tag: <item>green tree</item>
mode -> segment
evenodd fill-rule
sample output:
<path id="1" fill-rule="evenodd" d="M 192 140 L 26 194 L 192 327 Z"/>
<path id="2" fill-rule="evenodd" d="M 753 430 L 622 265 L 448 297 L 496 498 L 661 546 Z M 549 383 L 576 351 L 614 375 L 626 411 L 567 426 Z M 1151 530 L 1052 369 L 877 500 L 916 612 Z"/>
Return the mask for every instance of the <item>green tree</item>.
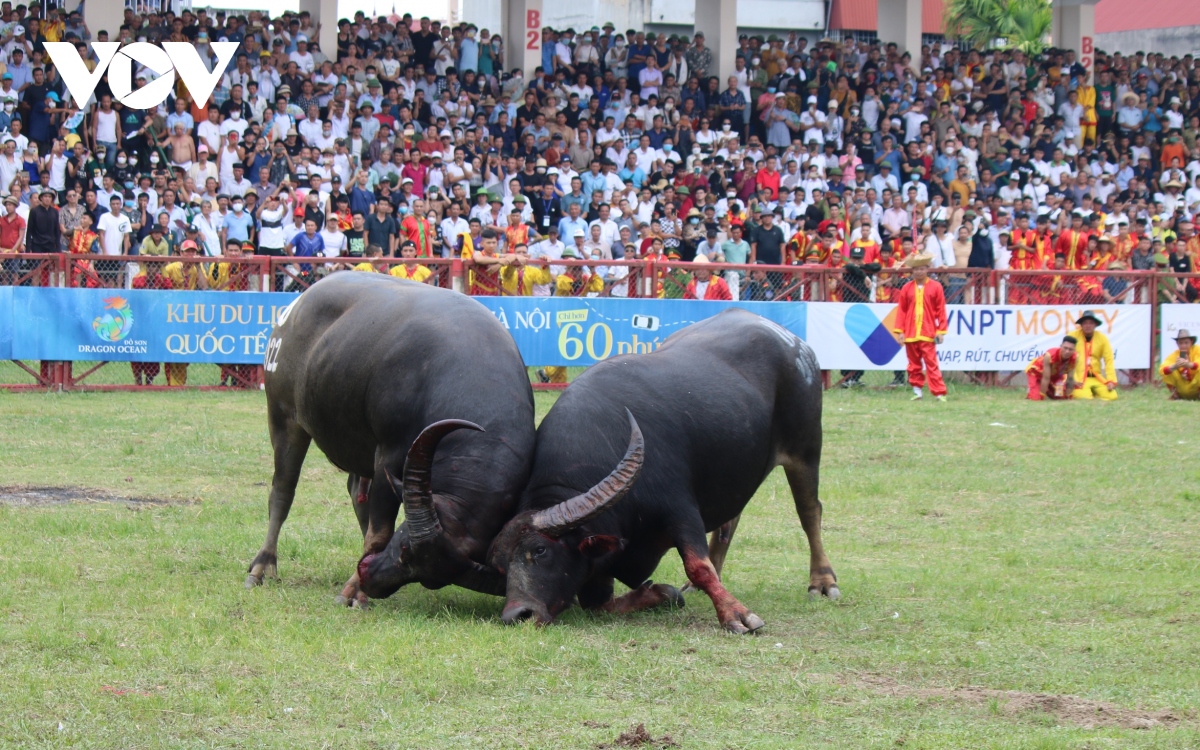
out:
<path id="1" fill-rule="evenodd" d="M 947 36 L 965 41 L 979 49 L 991 47 L 1001 42 L 1009 47 L 1019 49 L 1031 55 L 1040 53 L 1045 48 L 1045 40 L 1052 26 L 1052 13 L 1049 0 L 946 0 L 943 20 Z"/>

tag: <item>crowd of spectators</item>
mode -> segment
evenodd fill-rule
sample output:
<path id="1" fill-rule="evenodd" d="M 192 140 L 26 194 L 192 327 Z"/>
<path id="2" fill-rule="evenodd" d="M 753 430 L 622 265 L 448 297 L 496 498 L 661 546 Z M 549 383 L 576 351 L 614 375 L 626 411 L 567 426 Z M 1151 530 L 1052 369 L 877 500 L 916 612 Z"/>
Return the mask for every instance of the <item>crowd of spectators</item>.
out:
<path id="1" fill-rule="evenodd" d="M 195 268 L 138 263 L 105 265 L 101 256 L 224 256 L 230 253 L 327 258 L 295 268 L 301 277 L 347 268 L 431 281 L 425 257 L 468 257 L 473 294 L 629 294 L 629 266 L 605 261 L 651 258 L 735 265 L 852 267 L 839 287 L 844 299 L 888 299 L 896 290 L 888 272 L 915 251 L 931 254 L 934 268 L 1033 270 L 1017 301 L 1122 302 L 1126 282 L 1061 272 L 1160 269 L 1191 273 L 1200 259 L 1200 240 L 1192 222 L 1200 208 L 1200 75 L 1193 56 L 1095 54 L 1094 72 L 1078 63 L 1074 51 L 1051 49 L 1033 59 L 1016 50 L 965 51 L 943 44 L 901 54 L 894 45 L 810 39 L 799 33 L 741 36 L 733 70 L 719 70 L 701 32 L 692 37 L 618 30 L 610 23 L 582 29 L 543 29 L 542 64 L 529 79 L 507 59 L 506 40 L 468 21 L 452 26 L 428 19 L 355 17 L 338 22 L 336 49 L 319 49 L 319 28 L 308 14 L 126 13 L 120 29 L 92 31 L 77 13 L 0 2 L 0 199 L 0 252 L 78 254 L 70 283 L 171 288 L 239 288 L 236 259 Z M 211 71 L 216 40 L 241 44 L 208 102 L 193 101 L 181 80 L 158 109 L 130 110 L 114 98 L 106 74 L 80 112 L 43 46 L 49 41 L 70 41 L 94 70 L 90 41 L 192 42 Z M 740 268 L 659 278 L 658 295 L 768 300 L 780 292 L 781 273 Z M 1200 284 L 1172 280 L 1156 289 L 1163 299 L 1196 301 Z M 961 296 L 967 275 L 946 274 L 949 301 Z M 135 91 L 155 79 L 153 71 L 135 66 Z M 4 273 L 19 273 L 20 261 L 5 260 Z"/>

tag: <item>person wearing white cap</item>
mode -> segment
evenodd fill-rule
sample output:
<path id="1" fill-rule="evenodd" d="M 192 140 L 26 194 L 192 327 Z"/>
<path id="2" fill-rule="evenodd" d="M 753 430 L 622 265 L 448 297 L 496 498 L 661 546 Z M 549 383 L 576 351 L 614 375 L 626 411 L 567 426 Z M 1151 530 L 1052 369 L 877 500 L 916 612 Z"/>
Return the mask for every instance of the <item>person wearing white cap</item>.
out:
<path id="1" fill-rule="evenodd" d="M 825 133 L 827 126 L 827 115 L 818 108 L 818 98 L 814 95 L 810 95 L 807 99 L 807 105 L 805 110 L 800 116 L 800 123 L 803 130 L 803 140 L 805 144 L 815 140 L 822 145 L 825 141 Z"/>

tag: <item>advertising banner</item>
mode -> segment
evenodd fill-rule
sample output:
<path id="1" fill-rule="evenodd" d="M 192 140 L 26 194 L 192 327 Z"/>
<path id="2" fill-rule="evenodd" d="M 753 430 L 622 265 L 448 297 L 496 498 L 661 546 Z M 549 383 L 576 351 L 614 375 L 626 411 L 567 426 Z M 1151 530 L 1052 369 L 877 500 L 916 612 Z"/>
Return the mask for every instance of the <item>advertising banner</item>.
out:
<path id="1" fill-rule="evenodd" d="M 0 296 L 0 347 L 4 347 L 5 316 L 12 335 L 10 358 L 22 359 L 172 362 L 208 362 L 228 364 L 262 364 L 274 322 L 297 294 L 258 292 L 196 292 L 157 290 L 66 289 L 19 287 L 0 291 L 12 294 L 11 313 L 6 316 L 5 296 Z M 651 352 L 674 332 L 733 306 L 751 309 L 804 339 L 806 332 L 806 303 L 684 301 L 680 300 L 518 297 L 477 297 L 511 333 L 528 364 L 586 366 L 618 354 Z"/>
<path id="2" fill-rule="evenodd" d="M 299 295 L 284 293 L 40 288 L 34 287 L 11 287 L 12 359 L 172 362 L 204 362 L 228 364 L 262 364 L 273 324 L 282 310 Z"/>
<path id="3" fill-rule="evenodd" d="M 12 309 L 12 287 L 0 287 L 0 361 L 13 359 L 12 352 L 12 340 L 14 331 Z"/>
<path id="4" fill-rule="evenodd" d="M 1180 304 L 1166 304 L 1160 305 L 1161 317 L 1161 328 L 1159 350 L 1159 361 L 1178 348 L 1175 339 L 1179 329 L 1187 330 L 1190 335 L 1197 335 L 1200 330 L 1200 305 L 1178 303 Z M 0 335 L 0 346 L 2 346 L 2 335 Z"/>
<path id="5" fill-rule="evenodd" d="M 694 301 L 686 300 L 533 297 L 475 297 L 503 323 L 517 343 L 524 359 L 529 365 L 587 366 L 615 355 L 652 352 L 672 334 L 691 324 L 713 316 L 730 307 L 744 308 L 771 320 L 803 339 L 807 338 L 806 314 L 809 304 L 803 303 Z"/>
<path id="6" fill-rule="evenodd" d="M 948 371 L 1011 371 L 1023 369 L 1034 357 L 1061 342 L 1063 336 L 1075 330 L 1075 321 L 1086 308 L 1074 306 L 1015 305 L 948 305 L 948 333 L 937 351 L 941 368 Z M 854 370 L 902 370 L 908 364 L 903 348 L 893 337 L 895 304 L 817 303 L 809 305 L 806 340 L 814 349 L 822 368 Z M 1098 329 L 1108 336 L 1115 351 L 1116 364 L 1119 369 L 1142 369 L 1150 366 L 1151 313 L 1149 305 L 1108 305 L 1088 307 L 1106 322 Z"/>

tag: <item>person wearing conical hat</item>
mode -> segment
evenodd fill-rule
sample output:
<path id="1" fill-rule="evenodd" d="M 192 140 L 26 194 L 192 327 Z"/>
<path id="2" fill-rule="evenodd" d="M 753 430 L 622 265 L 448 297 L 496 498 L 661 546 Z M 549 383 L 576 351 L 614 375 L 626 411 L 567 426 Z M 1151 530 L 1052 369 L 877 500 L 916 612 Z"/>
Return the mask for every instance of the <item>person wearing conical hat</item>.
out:
<path id="1" fill-rule="evenodd" d="M 1161 369 L 1164 383 L 1170 391 L 1170 400 L 1196 400 L 1200 398 L 1200 349 L 1195 346 L 1197 338 L 1186 329 L 1180 329 L 1175 338 L 1178 348 L 1164 359 Z"/>
<path id="2" fill-rule="evenodd" d="M 908 360 L 907 372 L 914 394 L 911 400 L 920 400 L 924 396 L 922 391 L 927 376 L 931 393 L 941 402 L 945 402 L 947 390 L 941 375 L 936 352 L 936 345 L 942 343 L 948 327 L 948 321 L 944 290 L 939 282 L 928 277 L 932 256 L 927 253 L 909 256 L 904 265 L 912 270 L 912 281 L 904 286 L 898 294 L 894 333 L 896 341 L 905 347 Z"/>
<path id="3" fill-rule="evenodd" d="M 1071 398 L 1084 399 L 1117 400 L 1117 375 L 1114 352 L 1107 336 L 1095 329 L 1103 323 L 1092 310 L 1086 310 L 1076 322 L 1078 328 L 1071 334 L 1077 341 L 1078 356 L 1074 380 L 1078 384 Z"/>
<path id="4" fill-rule="evenodd" d="M 711 269 L 705 268 L 697 268 L 693 273 L 693 277 L 686 286 L 683 298 L 695 300 L 733 300 L 731 292 L 726 282 L 721 278 L 713 275 Z M 703 266 L 711 262 L 705 255 L 697 255 L 693 261 L 696 264 Z"/>

